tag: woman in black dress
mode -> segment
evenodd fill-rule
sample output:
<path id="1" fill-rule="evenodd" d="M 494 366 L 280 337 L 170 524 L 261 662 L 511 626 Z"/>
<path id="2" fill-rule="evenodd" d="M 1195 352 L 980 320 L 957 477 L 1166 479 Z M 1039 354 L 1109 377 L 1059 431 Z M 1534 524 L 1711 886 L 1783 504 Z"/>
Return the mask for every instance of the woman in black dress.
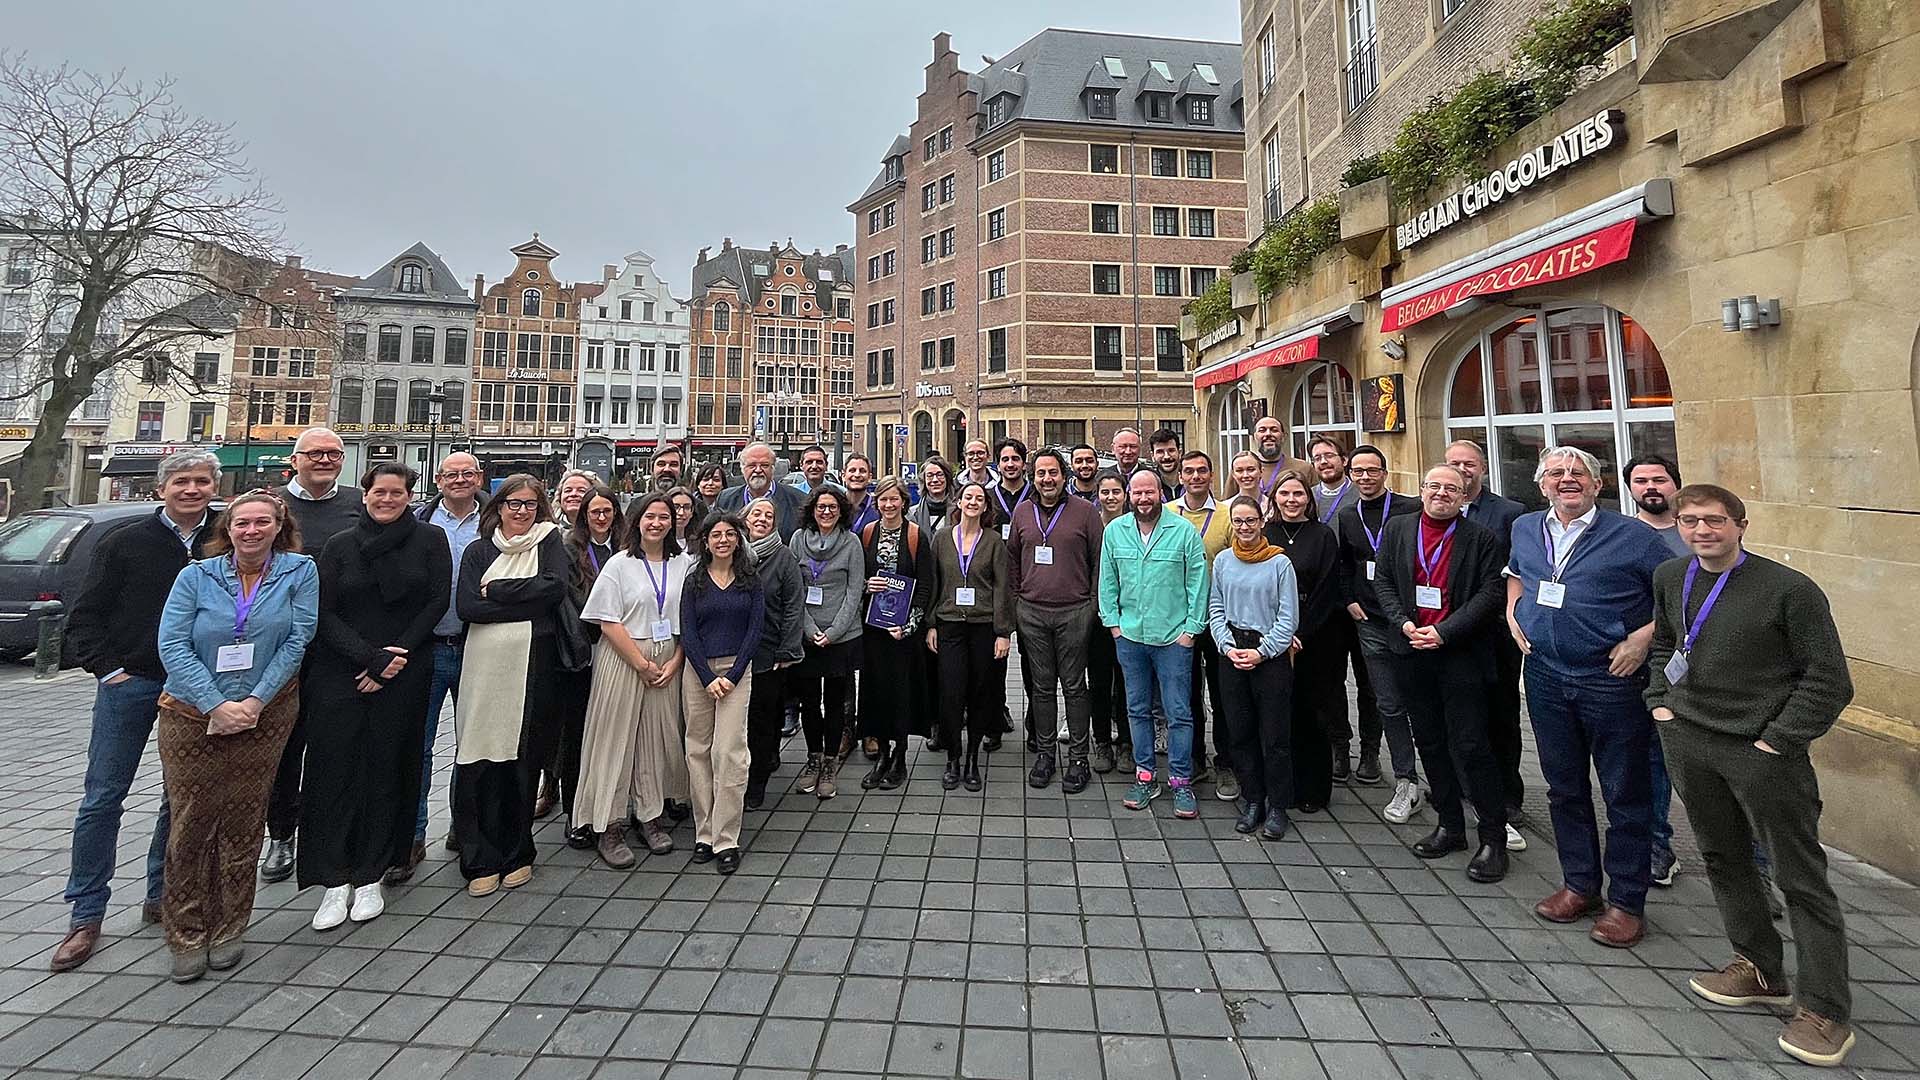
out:
<path id="1" fill-rule="evenodd" d="M 408 509 L 419 476 L 404 464 L 376 464 L 361 480 L 363 510 L 354 527 L 330 539 L 319 558 L 320 606 L 317 640 L 309 653 L 305 678 L 309 711 L 298 859 L 298 884 L 326 888 L 312 923 L 315 930 L 331 930 L 349 919 L 366 922 L 384 911 L 382 879 L 389 867 L 407 865 L 418 803 L 426 705 L 432 670 L 432 630 L 448 603 L 452 566 L 446 534 L 419 521 Z"/>
<path id="2" fill-rule="evenodd" d="M 860 680 L 858 717 L 863 738 L 875 740 L 879 751 L 873 766 L 860 782 L 863 789 L 896 789 L 906 781 L 906 742 L 910 733 L 927 734 L 929 719 L 920 709 L 925 643 L 921 633 L 933 594 L 934 561 L 932 537 L 907 518 L 907 486 L 900 478 L 887 475 L 873 485 L 873 499 L 880 517 L 860 531 L 866 575 L 864 603 L 871 603 L 875 595 L 899 583 L 897 578 L 911 579 L 907 621 L 901 627 L 883 628 L 867 623 L 863 631 L 863 665 L 871 673 Z"/>
<path id="3" fill-rule="evenodd" d="M 516 888 L 530 882 L 535 851 L 532 835 L 533 811 L 541 763 L 552 760 L 559 728 L 553 702 L 557 691 L 558 654 L 555 624 L 571 572 L 561 529 L 553 523 L 544 485 L 530 474 L 516 474 L 504 480 L 481 514 L 478 537 L 464 551 L 455 596 L 456 611 L 468 625 L 456 711 L 457 731 L 452 800 L 461 867 L 470 895 L 487 896 L 501 887 Z"/>
<path id="4" fill-rule="evenodd" d="M 1309 814 L 1323 810 L 1330 799 L 1332 781 L 1329 733 L 1332 718 L 1345 713 L 1345 655 L 1338 625 L 1331 620 L 1347 617 L 1338 599 L 1337 562 L 1338 542 L 1332 530 L 1318 520 L 1310 482 L 1298 469 L 1282 471 L 1271 490 L 1272 514 L 1265 532 L 1269 541 L 1282 549 L 1294 569 L 1301 600 L 1295 637 L 1291 752 L 1294 769 L 1293 809 Z"/>
<path id="5" fill-rule="evenodd" d="M 605 485 L 595 485 L 579 503 L 579 511 L 565 537 L 572 571 L 569 583 L 576 611 L 583 609 L 601 569 L 624 544 L 624 533 L 617 495 Z M 592 679 L 591 664 L 579 672 L 557 671 L 561 725 L 556 767 L 561 804 L 568 819 L 567 844 L 577 850 L 592 850 L 596 841 L 592 831 L 574 820 L 574 795 L 579 783 L 581 746 Z M 597 623 L 583 621 L 583 631 L 590 646 L 598 641 L 600 629 Z"/>

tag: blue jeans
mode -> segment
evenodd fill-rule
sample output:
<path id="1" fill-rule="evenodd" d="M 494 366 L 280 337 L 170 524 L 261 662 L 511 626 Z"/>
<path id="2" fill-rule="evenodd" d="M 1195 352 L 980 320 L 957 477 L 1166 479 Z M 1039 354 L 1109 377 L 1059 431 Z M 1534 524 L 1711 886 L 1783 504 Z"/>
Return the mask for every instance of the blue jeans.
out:
<path id="1" fill-rule="evenodd" d="M 1177 644 L 1145 645 L 1123 637 L 1116 639 L 1116 658 L 1123 675 L 1137 771 L 1152 775 L 1155 770 L 1153 707 L 1158 686 L 1158 702 L 1167 718 L 1167 741 L 1170 779 L 1177 785 L 1192 782 L 1193 722 L 1190 697 L 1192 668 L 1192 648 Z"/>
<path id="2" fill-rule="evenodd" d="M 428 801 L 431 790 L 433 766 L 433 754 L 439 721 L 446 700 L 451 694 L 457 707 L 458 687 L 461 675 L 463 654 L 461 646 L 435 641 L 433 645 L 433 671 L 430 686 L 424 735 L 421 782 L 415 832 L 416 842 L 426 840 L 428 820 Z"/>
<path id="3" fill-rule="evenodd" d="M 162 682 L 132 675 L 116 685 L 97 685 L 83 797 L 76 818 L 72 843 L 71 872 L 64 898 L 73 906 L 71 926 L 100 924 L 108 904 L 124 804 L 156 720 Z M 164 790 L 147 859 L 147 903 L 158 903 L 162 897 L 165 851 L 170 828 L 170 810 Z"/>
<path id="4" fill-rule="evenodd" d="M 1650 882 L 1653 820 L 1652 770 L 1649 766 L 1655 740 L 1652 718 L 1642 699 L 1645 677 L 1618 679 L 1605 674 L 1581 679 L 1565 678 L 1531 657 L 1524 666 L 1527 703 L 1547 793 L 1565 887 L 1585 896 L 1600 896 L 1603 867 L 1609 902 L 1631 914 L 1641 916 Z M 1597 774 L 1608 817 L 1604 857 L 1592 799 L 1591 774 Z"/>

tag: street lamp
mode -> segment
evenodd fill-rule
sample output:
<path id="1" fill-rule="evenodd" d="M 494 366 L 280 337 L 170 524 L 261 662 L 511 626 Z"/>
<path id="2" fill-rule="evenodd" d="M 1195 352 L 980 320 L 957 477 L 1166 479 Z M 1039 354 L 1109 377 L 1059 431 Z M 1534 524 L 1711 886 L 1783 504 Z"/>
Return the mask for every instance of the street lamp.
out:
<path id="1" fill-rule="evenodd" d="M 431 493 L 437 495 L 437 433 L 446 399 L 443 389 L 435 388 L 428 394 L 429 414 L 428 418 L 429 438 L 429 452 L 425 472 L 432 472 Z"/>
<path id="2" fill-rule="evenodd" d="M 245 482 L 249 479 L 251 464 L 251 447 L 260 390 L 250 386 L 247 391 L 246 418 L 242 461 L 240 465 L 239 479 L 236 483 L 236 492 L 249 489 Z"/>

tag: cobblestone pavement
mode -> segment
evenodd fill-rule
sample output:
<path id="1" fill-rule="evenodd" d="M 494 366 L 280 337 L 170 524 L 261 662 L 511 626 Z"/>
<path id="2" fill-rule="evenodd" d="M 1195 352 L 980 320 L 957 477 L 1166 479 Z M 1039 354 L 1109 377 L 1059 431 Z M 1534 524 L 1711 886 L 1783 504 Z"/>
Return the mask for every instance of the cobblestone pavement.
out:
<path id="1" fill-rule="evenodd" d="M 1177 821 L 1164 798 L 1145 814 L 1121 808 L 1122 773 L 1076 797 L 1027 789 L 1018 740 L 993 756 L 984 794 L 942 793 L 933 756 L 916 752 L 910 783 L 898 792 L 861 794 L 855 777 L 827 804 L 794 793 L 750 818 L 741 873 L 724 879 L 679 852 L 615 873 L 562 846 L 558 816 L 542 823 L 538 872 L 527 888 L 473 900 L 437 843 L 417 880 L 394 891 L 383 918 L 320 935 L 307 926 L 317 897 L 284 884 L 262 888 L 243 967 L 187 986 L 171 985 L 158 930 L 138 927 L 139 874 L 161 783 L 151 752 L 129 805 L 106 947 L 77 973 L 49 976 L 46 959 L 65 927 L 69 832 L 84 770 L 90 681 L 76 672 L 42 684 L 9 667 L 0 684 L 0 1075 L 314 1078 L 963 1076 L 989 1078 L 1197 1078 L 1585 1080 L 1833 1076 L 1792 1063 L 1773 1046 L 1780 1022 L 1766 1011 L 1707 1008 L 1684 991 L 1688 974 L 1727 959 L 1707 885 L 1696 871 L 1653 898 L 1647 942 L 1627 953 L 1590 944 L 1583 928 L 1544 925 L 1529 908 L 1557 879 L 1549 839 L 1534 828 L 1506 883 L 1479 887 L 1464 878 L 1464 855 L 1426 866 L 1408 848 L 1429 821 L 1394 828 L 1379 820 L 1385 787 L 1341 789 L 1329 813 L 1302 819 L 1285 843 L 1262 843 L 1233 833 L 1229 805 L 1204 796 L 1199 821 Z M 1920 1076 L 1920 892 L 1842 856 L 1835 877 L 1848 911 L 1860 1041 L 1844 1076 Z M 432 800 L 443 832 L 444 788 Z"/>

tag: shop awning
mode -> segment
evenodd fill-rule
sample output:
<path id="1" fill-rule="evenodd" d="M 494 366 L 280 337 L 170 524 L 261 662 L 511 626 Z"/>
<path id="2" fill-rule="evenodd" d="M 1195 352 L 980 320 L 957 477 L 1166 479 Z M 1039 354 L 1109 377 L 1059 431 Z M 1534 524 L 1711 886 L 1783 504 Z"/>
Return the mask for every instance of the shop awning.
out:
<path id="1" fill-rule="evenodd" d="M 1661 177 L 1613 195 L 1383 292 L 1381 331 L 1390 333 L 1409 327 L 1476 297 L 1486 297 L 1579 276 L 1629 257 L 1637 222 L 1673 215 L 1672 181 Z"/>
<path id="2" fill-rule="evenodd" d="M 101 476 L 106 477 L 156 476 L 160 462 L 164 460 L 163 456 L 114 454 L 106 459 L 101 470 Z"/>
<path id="3" fill-rule="evenodd" d="M 1319 342 L 1322 337 L 1357 324 L 1364 314 L 1364 305 L 1356 302 L 1292 327 L 1278 335 L 1222 360 L 1196 370 L 1193 382 L 1198 389 L 1235 381 L 1260 368 L 1286 366 L 1315 359 L 1319 356 Z"/>
<path id="4" fill-rule="evenodd" d="M 250 446 L 242 443 L 221 445 L 216 452 L 219 462 L 223 468 L 240 468 L 244 464 L 249 469 L 283 469 L 291 467 L 292 444 L 254 444 Z"/>

